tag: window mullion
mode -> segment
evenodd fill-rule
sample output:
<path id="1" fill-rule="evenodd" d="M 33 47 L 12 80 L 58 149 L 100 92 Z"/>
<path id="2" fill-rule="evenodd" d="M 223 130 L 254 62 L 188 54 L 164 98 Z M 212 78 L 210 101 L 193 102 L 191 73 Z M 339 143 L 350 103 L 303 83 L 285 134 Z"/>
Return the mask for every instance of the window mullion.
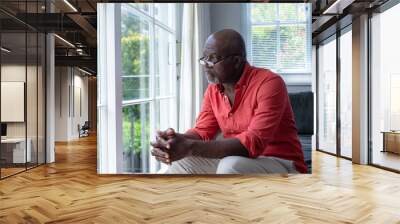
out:
<path id="1" fill-rule="evenodd" d="M 156 104 L 157 106 L 156 95 L 156 81 L 155 72 L 156 68 L 155 59 L 156 54 L 155 53 L 155 46 L 156 42 L 155 33 L 155 28 L 154 7 L 154 3 L 152 3 L 150 8 L 150 12 L 152 17 L 150 31 L 150 86 L 150 99 L 151 97 L 150 106 L 150 125 L 151 131 L 157 129 L 157 117 L 156 110 L 157 112 Z M 154 159 L 149 157 L 148 160 L 149 161 L 148 168 L 151 170 L 146 170 L 151 172 L 155 171 L 154 168 L 154 162 L 156 162 Z M 147 158 L 143 157 L 142 156 L 143 160 L 147 160 Z M 151 137 L 149 138 L 153 138 L 155 137 Z M 152 139 L 150 140 L 154 140 L 156 139 Z M 153 136 L 152 134 L 149 135 Z"/>
<path id="2" fill-rule="evenodd" d="M 156 26 L 157 26 L 170 33 L 171 34 L 175 33 L 175 31 L 166 25 L 157 21 L 157 19 L 156 21 L 154 17 L 153 21 L 155 25 Z"/>
<path id="3" fill-rule="evenodd" d="M 276 68 L 277 72 L 280 72 L 281 70 L 281 62 L 280 45 L 281 45 L 280 40 L 280 20 L 279 15 L 280 17 L 279 8 L 279 4 L 276 4 L 276 16 L 277 20 L 276 21 L 276 30 L 277 34 L 276 39 L 277 54 L 277 61 Z"/>
<path id="4" fill-rule="evenodd" d="M 251 5 L 249 5 L 254 3 L 251 3 L 247 5 L 246 4 L 247 16 L 250 20 L 251 21 L 247 23 L 247 25 L 250 24 L 249 29 L 248 27 L 248 31 L 247 33 L 251 35 L 247 35 L 247 37 L 249 45 L 249 57 L 252 63 L 253 59 L 253 55 L 252 52 L 253 52 L 252 35 L 252 26 L 251 22 L 252 24 L 251 17 Z"/>
<path id="5" fill-rule="evenodd" d="M 312 51 L 312 30 L 311 23 L 312 17 L 311 13 L 307 13 L 306 17 L 306 22 L 307 20 L 306 27 L 307 42 L 306 45 L 306 57 L 305 61 L 306 65 L 306 69 L 307 71 L 311 71 Z M 306 12 L 309 12 L 307 11 L 311 10 L 310 5 L 306 5 Z"/>
<path id="6" fill-rule="evenodd" d="M 126 106 L 135 105 L 144 103 L 148 103 L 152 102 L 152 98 L 144 98 L 142 99 L 126 100 L 122 101 L 122 105 L 123 107 Z"/>
<path id="7" fill-rule="evenodd" d="M 150 10 L 149 13 L 151 14 L 148 14 L 145 12 L 135 7 L 131 6 L 130 5 L 128 13 L 131 13 L 139 17 L 148 22 L 152 22 L 153 18 L 152 20 L 152 11 L 150 6 Z"/>

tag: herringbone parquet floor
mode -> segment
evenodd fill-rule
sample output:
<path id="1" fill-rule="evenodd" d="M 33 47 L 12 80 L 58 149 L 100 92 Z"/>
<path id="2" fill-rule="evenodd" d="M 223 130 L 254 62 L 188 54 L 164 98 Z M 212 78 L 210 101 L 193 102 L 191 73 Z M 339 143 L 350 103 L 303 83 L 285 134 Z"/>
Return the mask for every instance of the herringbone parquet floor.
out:
<path id="1" fill-rule="evenodd" d="M 316 151 L 313 156 L 313 175 L 280 176 L 190 177 L 130 176 L 97 176 L 96 171 L 96 139 L 91 137 L 66 144 L 56 144 L 56 163 L 40 167 L 7 179 L 0 181 L 0 223 L 374 223 L 400 223 L 400 175 L 368 166 L 352 165 L 350 161 L 339 159 Z"/>

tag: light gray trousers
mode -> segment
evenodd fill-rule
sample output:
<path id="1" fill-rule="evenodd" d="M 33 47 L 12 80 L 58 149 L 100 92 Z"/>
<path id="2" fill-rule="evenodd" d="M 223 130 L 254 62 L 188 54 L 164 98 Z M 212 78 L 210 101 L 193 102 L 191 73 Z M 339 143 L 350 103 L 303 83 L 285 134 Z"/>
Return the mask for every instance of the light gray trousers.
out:
<path id="1" fill-rule="evenodd" d="M 298 173 L 294 166 L 293 161 L 286 160 L 274 157 L 269 157 L 261 156 L 254 159 L 238 156 L 230 156 L 220 159 L 212 159 L 200 157 L 187 157 L 178 161 L 173 162 L 166 172 L 166 174 L 275 174 Z"/>

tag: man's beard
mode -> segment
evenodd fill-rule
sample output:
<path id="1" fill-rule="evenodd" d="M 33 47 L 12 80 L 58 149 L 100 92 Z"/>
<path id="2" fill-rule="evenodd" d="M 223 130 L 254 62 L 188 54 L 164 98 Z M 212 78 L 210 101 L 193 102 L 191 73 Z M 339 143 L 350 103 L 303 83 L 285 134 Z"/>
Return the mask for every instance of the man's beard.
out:
<path id="1" fill-rule="evenodd" d="M 206 74 L 206 77 L 209 84 L 216 84 L 220 83 L 218 79 L 216 78 L 217 77 L 212 75 Z"/>
<path id="2" fill-rule="evenodd" d="M 207 80 L 208 84 L 215 84 L 215 80 L 210 80 L 208 76 L 207 75 Z"/>

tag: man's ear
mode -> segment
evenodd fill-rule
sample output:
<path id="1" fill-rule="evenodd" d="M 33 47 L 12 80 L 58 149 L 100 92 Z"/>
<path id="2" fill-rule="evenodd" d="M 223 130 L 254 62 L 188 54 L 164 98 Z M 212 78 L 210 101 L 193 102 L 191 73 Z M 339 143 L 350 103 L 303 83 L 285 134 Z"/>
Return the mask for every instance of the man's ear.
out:
<path id="1" fill-rule="evenodd" d="M 237 56 L 234 57 L 235 59 L 234 58 L 235 62 L 234 60 L 235 66 L 234 65 L 235 69 L 239 69 L 241 65 L 243 60 L 242 57 Z"/>

